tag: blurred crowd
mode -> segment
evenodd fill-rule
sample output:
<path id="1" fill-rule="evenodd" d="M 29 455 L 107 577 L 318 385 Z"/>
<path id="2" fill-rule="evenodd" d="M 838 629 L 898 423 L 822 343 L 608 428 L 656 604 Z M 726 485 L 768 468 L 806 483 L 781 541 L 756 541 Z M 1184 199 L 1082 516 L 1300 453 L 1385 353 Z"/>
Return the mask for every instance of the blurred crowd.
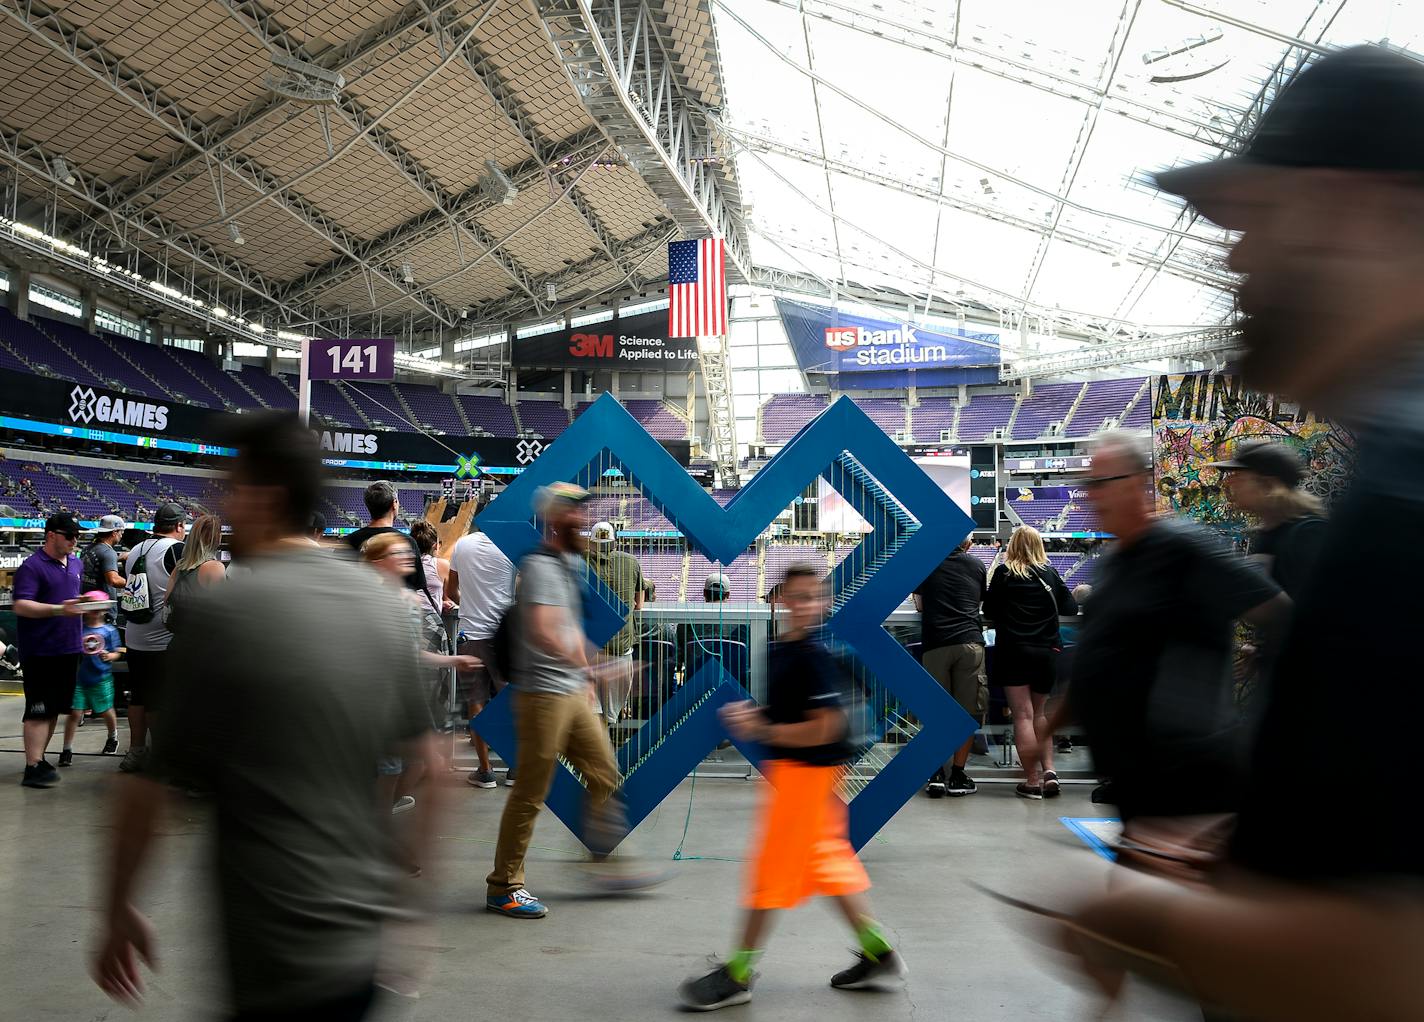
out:
<path id="1" fill-rule="evenodd" d="M 1032 528 L 1017 529 L 990 571 L 962 545 L 918 589 L 924 667 L 970 716 L 983 720 L 988 690 L 982 613 L 994 622 L 994 682 L 1005 690 L 1024 774 L 1016 794 L 1031 801 L 1060 795 L 1053 736 L 1069 727 L 1083 735 L 1124 827 L 1110 886 L 1040 911 L 1091 980 L 1111 999 L 1133 974 L 1185 991 L 1209 1018 L 1280 1020 L 1423 1018 L 1421 858 L 1407 809 L 1416 757 L 1408 728 L 1424 716 L 1412 637 L 1422 609 L 1424 483 L 1424 67 L 1384 48 L 1364 47 L 1319 59 L 1268 110 L 1251 145 L 1232 159 L 1162 173 L 1157 182 L 1236 235 L 1229 263 L 1240 276 L 1242 369 L 1250 383 L 1350 425 L 1358 440 L 1357 478 L 1329 513 L 1300 490 L 1305 469 L 1287 446 L 1259 441 L 1217 453 L 1230 499 L 1260 523 L 1243 558 L 1198 526 L 1154 511 L 1150 439 L 1118 431 L 1099 436 L 1084 487 L 1113 543 L 1091 592 L 1066 589 Z M 636 560 L 618 552 L 611 527 L 588 521 L 586 492 L 566 482 L 540 489 L 534 504 L 543 540 L 516 568 L 478 531 L 445 549 L 434 525 L 398 531 L 396 490 L 378 482 L 365 493 L 371 524 L 326 550 L 314 515 L 322 457 L 316 439 L 291 416 L 244 415 L 231 441 L 231 572 L 219 560 L 220 522 L 160 506 L 150 536 L 119 558 L 112 545 L 127 523 L 107 517 L 81 559 L 77 522 L 57 513 L 15 580 L 25 687 L 23 785 L 54 788 L 85 712 L 108 729 L 103 755 L 118 753 L 111 663 L 128 662 L 130 746 L 122 761 L 96 979 L 117 1000 L 137 1002 L 159 941 L 137 903 L 169 785 L 216 803 L 217 873 L 234 1018 L 361 1019 L 381 988 L 408 997 L 421 986 L 420 962 L 384 953 L 390 936 L 434 908 L 432 843 L 450 751 L 436 739 L 454 704 L 473 719 L 508 683 L 518 750 L 486 888 L 486 908 L 502 916 L 536 920 L 550 911 L 529 889 L 524 858 L 559 762 L 568 762 L 585 782 L 582 836 L 600 884 L 618 892 L 656 884 L 662 872 L 617 850 L 628 830 L 610 732 L 630 697 L 637 610 L 649 591 Z M 846 990 L 903 981 L 907 967 L 869 907 L 869 880 L 849 846 L 835 780 L 853 754 L 853 726 L 815 628 L 829 606 L 821 571 L 796 564 L 780 582 L 766 702 L 722 709 L 731 735 L 760 749 L 766 785 L 738 939 L 727 959 L 679 990 L 686 1005 L 705 1010 L 749 1001 L 771 914 L 819 893 L 835 899 L 857 941 L 856 962 L 830 979 Z M 1371 781 L 1310 748 L 1334 748 L 1353 706 L 1367 698 L 1399 724 L 1372 752 Z M 585 559 L 631 616 L 601 649 L 584 634 L 580 575 Z M 966 743 L 927 782 L 931 796 L 973 795 Z M 1241 624 L 1259 681 L 1244 704 L 1231 673 Z M 497 784 L 488 749 L 474 732 L 476 788 Z M 1075 616 L 1074 657 L 1062 690 L 1063 617 Z M 45 759 L 60 716 L 67 718 L 58 768 Z M 666 641 L 687 649 L 709 638 L 692 629 Z M 706 581 L 706 601 L 726 599 L 725 577 Z M 126 619 L 122 643 L 108 616 L 117 608 Z M 1321 813 L 1356 822 L 1322 827 Z"/>

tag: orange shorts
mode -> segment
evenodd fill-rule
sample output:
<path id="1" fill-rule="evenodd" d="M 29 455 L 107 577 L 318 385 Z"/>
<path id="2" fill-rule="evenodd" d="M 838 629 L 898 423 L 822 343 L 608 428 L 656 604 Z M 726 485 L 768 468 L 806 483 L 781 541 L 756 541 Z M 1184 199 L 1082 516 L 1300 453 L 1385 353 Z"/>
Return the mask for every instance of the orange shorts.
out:
<path id="1" fill-rule="evenodd" d="M 768 760 L 760 767 L 768 783 L 762 802 L 743 905 L 750 909 L 787 909 L 814 895 L 843 896 L 870 889 L 870 880 L 849 842 L 847 806 L 834 789 L 842 771 L 838 767 L 814 766 L 787 760 Z"/>

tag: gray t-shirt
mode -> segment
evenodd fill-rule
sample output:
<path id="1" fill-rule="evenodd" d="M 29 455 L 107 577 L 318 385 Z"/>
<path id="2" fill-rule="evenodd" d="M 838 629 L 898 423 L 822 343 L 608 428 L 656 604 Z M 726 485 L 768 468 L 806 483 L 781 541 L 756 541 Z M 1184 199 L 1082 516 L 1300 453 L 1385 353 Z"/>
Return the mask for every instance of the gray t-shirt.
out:
<path id="1" fill-rule="evenodd" d="M 558 558 L 541 552 L 525 556 L 521 563 L 516 595 L 519 615 L 526 621 L 529 606 L 541 605 L 564 608 L 565 628 L 563 639 L 565 646 L 583 642 L 581 596 L 577 574 L 583 560 L 573 556 Z M 517 690 L 534 693 L 568 694 L 585 691 L 588 683 L 584 671 L 537 647 L 529 638 L 526 627 L 523 640 L 517 644 L 511 683 Z"/>
<path id="2" fill-rule="evenodd" d="M 222 924 L 236 1008 L 243 1012 L 298 1006 L 352 993 L 374 975 L 381 923 L 397 912 L 389 813 L 377 811 L 376 761 L 430 728 L 419 671 L 416 636 L 403 597 L 365 568 L 313 547 L 244 559 L 247 569 L 219 586 L 203 589 L 185 607 L 185 626 L 169 647 L 176 675 L 191 683 L 173 687 L 154 754 L 159 775 L 170 771 L 213 794 L 217 825 L 216 855 Z"/>

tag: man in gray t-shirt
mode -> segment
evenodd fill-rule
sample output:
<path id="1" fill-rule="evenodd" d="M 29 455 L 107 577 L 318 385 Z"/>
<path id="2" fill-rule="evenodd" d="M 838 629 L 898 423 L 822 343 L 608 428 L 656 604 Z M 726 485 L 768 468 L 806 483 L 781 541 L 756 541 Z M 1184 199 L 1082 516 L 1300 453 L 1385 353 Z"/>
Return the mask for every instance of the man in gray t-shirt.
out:
<path id="1" fill-rule="evenodd" d="M 100 517 L 94 538 L 82 557 L 85 590 L 102 590 L 111 601 L 116 599 L 118 590 L 124 586 L 124 577 L 118 572 L 119 560 L 115 547 L 127 525 L 120 516 L 111 514 Z"/>
<path id="2" fill-rule="evenodd" d="M 514 918 L 541 918 L 548 909 L 525 889 L 524 861 L 537 819 L 562 756 L 585 780 L 588 804 L 582 840 L 596 851 L 610 851 L 627 831 L 618 791 L 620 776 L 607 731 L 592 706 L 593 684 L 588 641 L 583 632 L 579 576 L 587 526 L 586 491 L 572 484 L 557 483 L 539 490 L 534 507 L 545 528 L 545 545 L 524 558 L 516 591 L 515 655 L 511 680 L 518 766 L 515 783 L 502 815 L 494 866 L 487 878 L 487 909 Z"/>
<path id="3" fill-rule="evenodd" d="M 429 843 L 439 786 L 420 796 L 407 848 L 393 848 L 392 817 L 378 805 L 376 767 L 379 758 L 394 754 L 432 766 L 437 759 L 420 680 L 417 642 L 398 593 L 363 566 L 332 557 L 303 535 L 319 489 L 320 448 L 292 414 L 244 414 L 232 483 L 233 545 L 248 570 L 193 599 L 188 623 L 169 647 L 175 666 L 191 683 L 174 688 L 147 773 L 125 777 L 117 789 L 115 839 L 104 943 L 96 960 L 95 980 L 116 999 L 131 1001 L 141 986 L 136 954 L 152 961 L 156 938 L 135 905 L 136 879 L 162 822 L 163 778 L 173 772 L 212 794 L 220 925 L 234 1006 L 241 1017 L 359 1019 L 372 1000 L 383 927 L 408 916 L 419 891 L 434 883 Z M 400 897 L 398 868 L 413 863 L 424 873 Z"/>
<path id="4" fill-rule="evenodd" d="M 564 653 L 573 649 L 582 649 L 587 644 L 582 629 L 582 599 L 576 573 L 583 562 L 576 556 L 542 550 L 525 557 L 522 563 L 517 596 L 519 611 L 526 623 L 540 612 L 534 608 L 556 608 L 561 612 L 548 615 L 557 643 L 557 652 L 534 641 L 520 642 L 515 649 L 512 683 L 517 691 L 560 695 L 577 693 L 586 695 L 589 687 L 586 668 L 564 658 Z"/>

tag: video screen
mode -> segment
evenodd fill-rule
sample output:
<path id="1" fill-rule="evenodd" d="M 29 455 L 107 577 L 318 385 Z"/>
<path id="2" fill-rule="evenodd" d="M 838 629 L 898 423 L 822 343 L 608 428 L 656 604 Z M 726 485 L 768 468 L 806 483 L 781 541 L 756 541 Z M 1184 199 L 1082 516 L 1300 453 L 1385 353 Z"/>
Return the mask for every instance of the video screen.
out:
<path id="1" fill-rule="evenodd" d="M 972 515 L 973 502 L 971 496 L 971 457 L 969 451 L 954 451 L 914 455 L 913 459 L 955 504 L 967 513 Z M 862 534 L 874 531 L 874 523 L 868 522 L 825 480 L 821 478 L 818 482 L 819 526 L 822 532 L 845 534 Z"/>

